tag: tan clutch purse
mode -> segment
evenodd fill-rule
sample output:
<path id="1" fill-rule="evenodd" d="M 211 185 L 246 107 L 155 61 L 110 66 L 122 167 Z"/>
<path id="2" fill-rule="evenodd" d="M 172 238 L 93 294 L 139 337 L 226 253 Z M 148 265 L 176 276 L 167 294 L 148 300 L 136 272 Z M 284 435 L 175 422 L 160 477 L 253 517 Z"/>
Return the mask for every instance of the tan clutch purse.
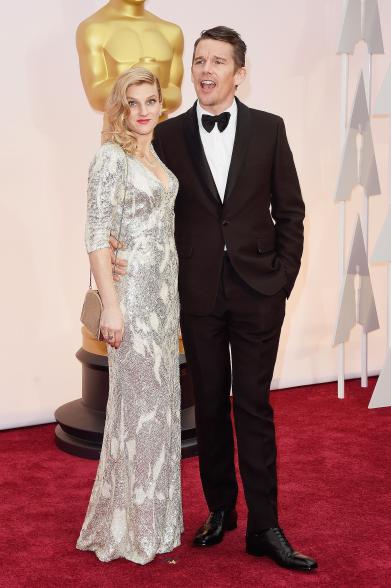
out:
<path id="1" fill-rule="evenodd" d="M 92 274 L 90 269 L 89 284 L 89 288 L 86 293 L 81 313 L 80 319 L 82 323 L 97 340 L 105 340 L 101 333 L 101 319 L 103 308 L 103 304 L 98 290 L 92 289 Z M 128 173 L 128 159 L 126 156 L 126 179 L 124 189 L 124 193 L 119 230 L 117 241 L 121 241 L 120 240 L 125 202 Z M 116 265 L 118 250 L 117 248 L 115 256 L 114 268 L 115 270 Z"/>
<path id="2" fill-rule="evenodd" d="M 82 323 L 97 340 L 103 340 L 100 329 L 103 306 L 98 290 L 94 290 L 89 288 L 85 296 L 80 319 Z"/>

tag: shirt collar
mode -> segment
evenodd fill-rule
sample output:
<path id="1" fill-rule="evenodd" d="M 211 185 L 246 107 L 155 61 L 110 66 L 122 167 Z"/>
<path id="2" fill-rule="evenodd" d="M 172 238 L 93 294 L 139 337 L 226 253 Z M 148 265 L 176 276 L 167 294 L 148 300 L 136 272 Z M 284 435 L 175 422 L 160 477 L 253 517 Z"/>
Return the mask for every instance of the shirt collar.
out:
<path id="1" fill-rule="evenodd" d="M 237 103 L 235 97 L 230 107 L 225 109 L 224 112 L 228 112 L 231 114 L 227 128 L 232 124 L 236 127 L 237 113 Z M 202 125 L 201 119 L 203 114 L 211 115 L 211 113 L 202 108 L 198 99 L 197 102 L 197 115 L 198 123 L 200 130 L 204 131 L 206 132 Z"/>

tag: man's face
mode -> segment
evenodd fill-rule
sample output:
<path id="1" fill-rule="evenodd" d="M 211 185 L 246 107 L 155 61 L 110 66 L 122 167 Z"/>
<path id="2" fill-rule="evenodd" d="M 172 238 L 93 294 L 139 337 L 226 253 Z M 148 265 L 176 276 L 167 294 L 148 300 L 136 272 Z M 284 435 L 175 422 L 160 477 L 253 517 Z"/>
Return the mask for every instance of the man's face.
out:
<path id="1" fill-rule="evenodd" d="M 234 98 L 236 87 L 241 84 L 245 77 L 245 67 L 238 68 L 234 62 L 233 47 L 228 43 L 211 39 L 204 39 L 199 42 L 195 51 L 192 67 L 192 80 L 200 103 L 203 108 L 214 114 L 219 114 L 231 105 Z"/>

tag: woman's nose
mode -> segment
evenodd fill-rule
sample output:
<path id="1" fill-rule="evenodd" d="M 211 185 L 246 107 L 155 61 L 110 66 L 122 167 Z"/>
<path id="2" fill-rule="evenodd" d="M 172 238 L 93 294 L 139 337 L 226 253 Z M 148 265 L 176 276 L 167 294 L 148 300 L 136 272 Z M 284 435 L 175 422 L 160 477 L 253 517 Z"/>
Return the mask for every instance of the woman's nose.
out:
<path id="1" fill-rule="evenodd" d="M 141 103 L 139 107 L 139 114 L 142 115 L 147 115 L 148 113 L 147 105 Z"/>

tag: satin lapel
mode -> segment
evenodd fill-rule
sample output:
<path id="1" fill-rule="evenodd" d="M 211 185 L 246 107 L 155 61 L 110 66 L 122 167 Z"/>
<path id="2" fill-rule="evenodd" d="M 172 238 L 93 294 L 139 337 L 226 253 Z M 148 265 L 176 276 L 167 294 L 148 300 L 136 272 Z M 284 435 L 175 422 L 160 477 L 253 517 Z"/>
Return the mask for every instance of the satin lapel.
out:
<path id="1" fill-rule="evenodd" d="M 222 205 L 221 199 L 217 189 L 208 163 L 205 154 L 202 144 L 198 127 L 198 123 L 196 107 L 196 102 L 188 112 L 184 123 L 185 137 L 193 164 L 209 197 L 215 202 Z"/>
<path id="2" fill-rule="evenodd" d="M 224 205 L 227 202 L 231 194 L 236 183 L 247 153 L 251 130 L 251 113 L 249 108 L 242 103 L 236 98 L 238 110 L 237 119 L 237 125 L 233 149 L 224 198 Z"/>

